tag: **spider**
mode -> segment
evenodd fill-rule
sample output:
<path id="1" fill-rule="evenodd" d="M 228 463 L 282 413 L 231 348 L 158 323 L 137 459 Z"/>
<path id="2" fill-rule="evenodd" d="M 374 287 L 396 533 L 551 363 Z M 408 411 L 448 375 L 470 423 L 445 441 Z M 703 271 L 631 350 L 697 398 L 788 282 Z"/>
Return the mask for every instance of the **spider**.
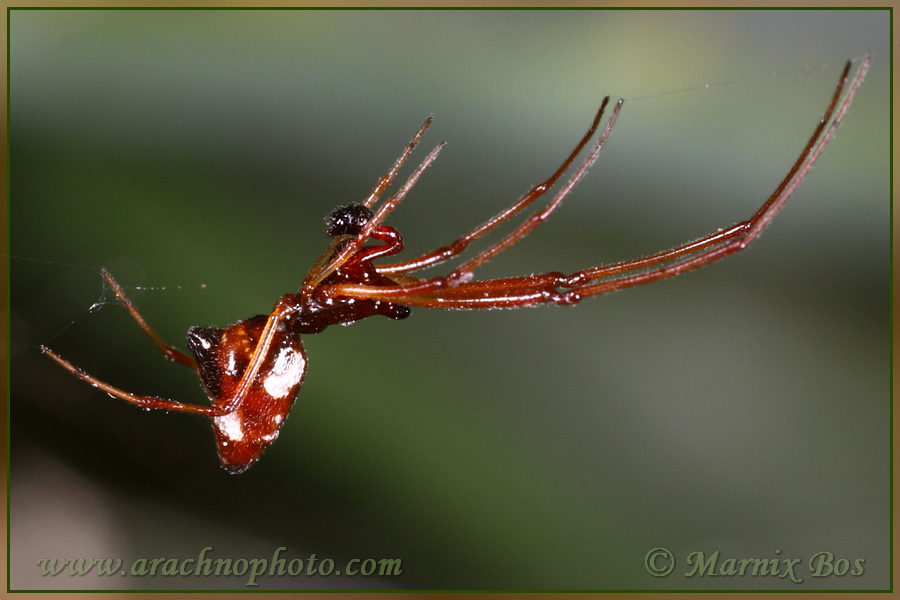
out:
<path id="1" fill-rule="evenodd" d="M 822 119 L 787 175 L 752 218 L 707 236 L 646 257 L 590 268 L 567 276 L 558 272 L 500 279 L 474 280 L 474 270 L 530 233 L 550 216 L 595 162 L 617 119 L 624 100 L 616 102 L 605 127 L 585 159 L 551 200 L 503 238 L 443 276 L 420 278 L 410 274 L 463 254 L 469 245 L 532 204 L 557 182 L 596 133 L 610 100 L 606 96 L 586 133 L 558 170 L 512 205 L 447 246 L 402 262 L 376 265 L 374 261 L 398 254 L 403 248 L 402 235 L 393 227 L 382 224 L 444 148 L 443 141 L 428 155 L 396 193 L 372 210 L 433 120 L 429 117 L 363 203 L 336 208 L 327 219 L 327 233 L 333 240 L 307 274 L 297 293 L 283 295 L 269 315 L 257 315 L 225 327 L 190 327 L 186 342 L 194 358 L 161 341 L 105 268 L 100 273 L 133 318 L 167 358 L 196 370 L 212 405 L 197 405 L 129 393 L 91 376 L 42 345 L 40 350 L 74 375 L 111 395 L 147 409 L 159 409 L 199 414 L 211 417 L 221 463 L 228 472 L 239 473 L 250 467 L 277 437 L 303 382 L 308 362 L 300 336 L 320 332 L 334 324 L 347 324 L 375 315 L 404 320 L 414 307 L 450 309 L 512 308 L 551 303 L 568 306 L 594 295 L 646 283 L 688 271 L 744 249 L 761 234 L 802 181 L 844 117 L 869 67 L 871 55 L 865 57 L 842 100 L 852 61 L 848 61 Z"/>

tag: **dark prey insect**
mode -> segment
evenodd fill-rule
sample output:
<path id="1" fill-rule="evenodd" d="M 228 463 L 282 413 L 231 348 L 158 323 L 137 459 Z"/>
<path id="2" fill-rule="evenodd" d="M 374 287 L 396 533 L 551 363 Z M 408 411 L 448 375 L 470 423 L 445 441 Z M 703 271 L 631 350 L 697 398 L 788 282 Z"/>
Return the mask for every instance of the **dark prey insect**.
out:
<path id="1" fill-rule="evenodd" d="M 451 271 L 448 275 L 424 278 L 409 274 L 459 256 L 468 246 L 539 199 L 559 180 L 597 131 L 610 99 L 605 98 L 585 135 L 555 173 L 509 207 L 448 246 L 402 262 L 375 264 L 376 260 L 395 255 L 404 248 L 400 232 L 383 222 L 444 148 L 442 142 L 417 167 L 403 186 L 373 212 L 373 208 L 433 120 L 429 117 L 388 172 L 363 203 L 338 208 L 328 217 L 327 232 L 334 239 L 306 276 L 298 292 L 283 295 L 269 315 L 257 315 L 223 328 L 191 327 L 186 342 L 195 359 L 163 342 L 152 330 L 109 273 L 103 269 L 103 277 L 138 324 L 167 357 L 197 371 L 211 403 L 211 407 L 131 394 L 94 378 L 43 346 L 42 351 L 75 375 L 111 395 L 145 408 L 197 413 L 211 417 L 222 465 L 233 474 L 246 470 L 276 438 L 305 378 L 307 360 L 300 336 L 320 332 L 332 324 L 347 324 L 377 314 L 400 320 L 410 316 L 411 307 L 454 309 L 514 308 L 549 303 L 572 305 L 587 297 L 680 274 L 742 250 L 759 236 L 798 186 L 838 127 L 863 79 L 871 59 L 867 55 L 842 99 L 852 62 L 847 63 L 825 113 L 794 165 L 772 194 L 750 219 L 683 245 L 642 258 L 587 269 L 571 275 L 552 273 L 480 281 L 473 278 L 474 270 L 530 233 L 550 216 L 597 159 L 624 102 L 616 103 L 604 129 L 586 158 L 551 200 L 506 236 Z"/>

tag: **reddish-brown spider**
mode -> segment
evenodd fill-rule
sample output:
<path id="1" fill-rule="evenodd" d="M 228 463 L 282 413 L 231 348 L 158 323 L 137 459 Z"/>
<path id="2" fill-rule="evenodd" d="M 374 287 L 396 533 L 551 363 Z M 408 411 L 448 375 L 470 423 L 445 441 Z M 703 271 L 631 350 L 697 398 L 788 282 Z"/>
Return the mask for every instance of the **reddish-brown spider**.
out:
<path id="1" fill-rule="evenodd" d="M 328 218 L 327 231 L 333 240 L 305 278 L 298 293 L 283 295 L 269 316 L 258 315 L 223 328 L 191 327 L 186 342 L 196 359 L 164 343 L 152 330 L 109 273 L 103 269 L 103 277 L 139 325 L 168 358 L 196 369 L 212 405 L 202 406 L 128 393 L 94 378 L 43 346 L 42 351 L 75 375 L 107 393 L 142 407 L 200 414 L 211 417 L 222 465 L 233 474 L 246 470 L 276 438 L 302 385 L 308 362 L 300 336 L 321 331 L 332 324 L 347 324 L 378 314 L 398 320 L 408 317 L 412 306 L 450 309 L 513 308 L 547 303 L 572 304 L 593 295 L 645 283 L 684 272 L 740 251 L 757 238 L 800 184 L 842 120 L 871 62 L 867 55 L 841 101 L 851 65 L 848 61 L 825 113 L 796 162 L 774 192 L 750 219 L 684 245 L 646 257 L 588 269 L 569 276 L 555 273 L 479 281 L 473 280 L 473 270 L 521 239 L 546 220 L 595 162 L 624 102 L 619 100 L 596 144 L 572 176 L 545 207 L 524 221 L 517 229 L 444 276 L 420 278 L 409 274 L 460 255 L 471 243 L 524 209 L 555 184 L 596 132 L 610 98 L 604 99 L 587 133 L 555 173 L 523 196 L 519 201 L 448 246 L 403 262 L 375 266 L 372 261 L 399 253 L 404 248 L 399 231 L 382 223 L 441 152 L 443 142 L 432 151 L 395 195 L 383 202 L 375 213 L 372 209 L 433 120 L 429 117 L 389 171 L 363 203 L 337 208 Z M 371 238 L 382 244 L 365 245 Z"/>

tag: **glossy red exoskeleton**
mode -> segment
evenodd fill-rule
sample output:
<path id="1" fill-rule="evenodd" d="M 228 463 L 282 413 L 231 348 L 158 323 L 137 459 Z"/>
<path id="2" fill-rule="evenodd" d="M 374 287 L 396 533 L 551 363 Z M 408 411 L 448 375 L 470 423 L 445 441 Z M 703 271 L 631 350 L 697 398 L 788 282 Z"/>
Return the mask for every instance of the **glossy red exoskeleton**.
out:
<path id="1" fill-rule="evenodd" d="M 308 360 L 300 336 L 320 332 L 332 324 L 347 324 L 375 315 L 404 320 L 414 307 L 453 309 L 510 308 L 550 303 L 571 305 L 587 297 L 676 275 L 738 252 L 755 240 L 800 184 L 842 120 L 868 68 L 871 56 L 867 56 L 842 97 L 852 63 L 848 61 L 825 113 L 794 165 L 762 207 L 749 219 L 705 237 L 650 256 L 584 270 L 571 275 L 554 273 L 478 281 L 472 276 L 475 269 L 522 238 L 546 220 L 582 178 L 598 156 L 624 103 L 619 100 L 597 142 L 577 169 L 546 206 L 533 214 L 511 233 L 444 276 L 421 278 L 409 274 L 458 256 L 474 241 L 515 215 L 542 196 L 563 175 L 596 132 L 610 99 L 606 97 L 586 134 L 556 172 L 508 208 L 449 245 L 410 260 L 380 265 L 373 261 L 399 253 L 404 247 L 399 231 L 382 223 L 441 152 L 443 142 L 435 148 L 394 195 L 372 210 L 433 120 L 429 117 L 388 172 L 364 202 L 338 208 L 328 218 L 327 231 L 333 240 L 306 276 L 298 292 L 281 297 L 269 315 L 258 315 L 223 328 L 191 327 L 186 342 L 195 359 L 164 343 L 151 329 L 109 273 L 103 269 L 102 275 L 125 307 L 166 357 L 197 370 L 212 406 L 202 406 L 128 393 L 88 375 L 44 346 L 42 351 L 75 375 L 107 393 L 142 407 L 202 414 L 212 418 L 221 463 L 234 474 L 246 470 L 277 437 L 304 380 Z"/>

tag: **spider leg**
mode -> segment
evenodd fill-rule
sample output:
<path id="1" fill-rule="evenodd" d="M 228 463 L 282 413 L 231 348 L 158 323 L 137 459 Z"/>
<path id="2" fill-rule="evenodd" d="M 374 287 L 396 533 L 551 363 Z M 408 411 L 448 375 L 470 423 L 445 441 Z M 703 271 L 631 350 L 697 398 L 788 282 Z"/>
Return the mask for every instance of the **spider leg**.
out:
<path id="1" fill-rule="evenodd" d="M 616 104 L 605 128 L 593 149 L 566 184 L 559 191 L 550 203 L 542 210 L 533 215 L 503 239 L 455 269 L 448 278 L 452 280 L 466 280 L 466 274 L 470 274 L 474 269 L 483 264 L 527 235 L 546 220 L 568 195 L 574 187 L 578 183 L 586 176 L 588 170 L 594 163 L 598 157 L 622 107 L 624 100 L 619 100 Z"/>
<path id="2" fill-rule="evenodd" d="M 128 299 L 121 288 L 106 269 L 101 269 L 101 274 L 124 306 L 136 321 L 141 328 L 160 349 L 167 359 L 175 361 L 190 367 L 196 370 L 197 366 L 196 361 L 182 352 L 173 347 L 168 345 L 162 341 L 136 309 L 132 302 Z"/>
<path id="3" fill-rule="evenodd" d="M 574 275 L 564 284 L 568 287 L 574 287 L 590 281 L 662 263 L 682 257 L 699 256 L 704 249 L 711 248 L 710 252 L 717 251 L 716 246 L 730 247 L 733 239 L 736 248 L 721 255 L 717 253 L 703 263 L 688 268 L 671 265 L 669 269 L 678 267 L 678 272 L 683 272 L 742 249 L 758 237 L 773 219 L 805 177 L 826 145 L 832 138 L 854 98 L 870 65 L 871 53 L 864 59 L 851 84 L 843 101 L 838 105 L 853 61 L 848 61 L 826 111 L 801 154 L 774 192 L 751 218 L 716 233 L 650 256 L 586 270 Z M 623 284 L 617 287 L 626 287 L 635 283 Z M 838 112 L 832 119 L 836 107 Z M 693 260 L 689 258 L 683 262 Z"/>
<path id="4" fill-rule="evenodd" d="M 206 415 L 210 417 L 220 417 L 235 411 L 245 399 L 270 349 L 277 330 L 278 322 L 297 310 L 291 301 L 293 295 L 287 295 L 279 301 L 268 320 L 235 393 L 223 406 L 205 406 L 183 403 L 171 400 L 132 394 L 104 382 L 88 374 L 61 357 L 45 346 L 41 346 L 41 352 L 47 355 L 64 368 L 81 379 L 111 395 L 146 409 L 158 409 Z"/>
<path id="5" fill-rule="evenodd" d="M 204 406 L 182 403 L 175 401 L 153 397 L 139 396 L 127 392 L 103 382 L 79 369 L 43 345 L 41 351 L 63 367 L 81 379 L 113 396 L 129 402 L 146 409 L 160 409 L 199 414 L 214 417 L 223 415 L 227 412 L 220 408 L 212 406 Z"/>
<path id="6" fill-rule="evenodd" d="M 379 258 L 396 254 L 403 250 L 403 243 L 402 236 L 394 227 L 382 225 L 373 230 L 371 238 L 384 243 L 379 246 L 366 246 L 362 248 L 355 254 L 351 258 L 345 265 L 351 263 L 358 263 L 366 261 L 371 261 Z"/>
<path id="7" fill-rule="evenodd" d="M 429 115 L 419 130 L 408 144 L 387 174 L 379 179 L 378 183 L 369 196 L 363 203 L 366 207 L 371 208 L 380 196 L 393 180 L 400 169 L 434 119 L 433 115 Z"/>
<path id="8" fill-rule="evenodd" d="M 557 195 L 547 208 L 534 215 L 521 226 L 505 238 L 458 268 L 448 277 L 439 277 L 400 287 L 404 288 L 401 294 L 414 294 L 442 287 L 471 279 L 471 271 L 526 235 L 545 220 L 584 176 L 597 157 L 622 105 L 621 99 L 614 109 L 613 114 L 597 145 L 572 178 Z M 301 293 L 310 296 L 324 279 L 358 252 L 374 231 L 405 196 L 424 171 L 435 159 L 446 143 L 441 143 L 421 164 L 398 192 L 384 203 L 361 231 L 337 253 L 333 251 L 342 240 L 336 239 L 310 273 L 304 282 Z M 423 264 L 414 259 L 416 266 L 399 269 L 395 273 L 401 273 L 441 262 L 463 251 L 468 244 L 508 219 L 539 197 L 563 174 L 596 131 L 609 100 L 606 96 L 588 131 L 571 154 L 550 179 L 535 187 L 518 202 L 466 236 L 454 243 L 458 248 L 449 247 L 450 254 Z M 389 267 L 376 267 L 382 274 L 390 274 L 394 272 Z M 418 138 L 413 138 L 409 150 Z"/>
<path id="9" fill-rule="evenodd" d="M 338 236 L 309 273 L 301 286 L 301 294 L 306 297 L 310 297 L 322 280 L 344 264 L 355 254 L 359 251 L 372 235 L 373 232 L 397 206 L 425 171 L 434 161 L 447 143 L 442 141 L 423 161 L 410 176 L 397 193 L 382 204 L 368 223 L 338 251 L 333 252 L 341 242 L 349 239 L 344 236 Z"/>
<path id="10" fill-rule="evenodd" d="M 309 271 L 301 287 L 307 294 L 312 292 L 317 284 L 331 273 L 335 268 L 339 268 L 350 256 L 342 256 L 343 260 L 335 263 L 335 251 L 341 243 L 347 240 L 349 236 L 336 236 Z M 433 115 L 430 115 L 403 151 L 387 174 L 381 177 L 373 190 L 363 204 L 370 208 L 390 184 L 433 120 Z M 362 239 L 360 246 L 365 243 L 366 239 Z"/>
<path id="11" fill-rule="evenodd" d="M 844 99 L 840 101 L 852 62 L 847 63 L 827 110 L 800 156 L 775 191 L 752 217 L 725 230 L 652 256 L 584 270 L 569 276 L 553 273 L 514 278 L 479 281 L 465 281 L 449 286 L 440 278 L 413 280 L 394 287 L 384 287 L 349 284 L 330 285 L 325 293 L 330 296 L 340 296 L 397 302 L 405 305 L 452 309 L 509 308 L 547 303 L 574 304 L 586 297 L 669 277 L 720 259 L 743 249 L 759 236 L 803 180 L 842 121 L 869 67 L 871 55 L 867 55 L 853 80 Z M 470 262 L 479 261 L 475 266 L 504 248 L 518 239 L 518 230 Z M 595 157 L 598 147 L 569 182 L 574 185 Z M 599 281 L 612 276 L 647 267 L 654 267 L 646 271 Z M 569 183 L 556 197 L 568 193 Z M 552 211 L 556 198 L 543 212 Z M 528 220 L 519 230 L 529 226 Z"/>
<path id="12" fill-rule="evenodd" d="M 336 236 L 310 270 L 301 286 L 301 290 L 311 293 L 319 282 L 330 274 L 335 268 L 339 268 L 349 257 L 341 254 L 342 261 L 336 263 L 335 251 L 340 244 L 350 238 L 346 236 Z M 391 183 L 427 129 L 433 121 L 433 115 L 429 115 L 419 130 L 410 141 L 387 174 L 381 177 L 373 190 L 363 203 L 366 207 L 371 208 L 384 191 Z M 366 237 L 359 245 L 365 244 Z"/>
<path id="13" fill-rule="evenodd" d="M 443 247 L 409 260 L 377 267 L 378 271 L 384 274 L 391 274 L 415 271 L 441 263 L 464 252 L 473 241 L 481 237 L 525 208 L 545 193 L 561 176 L 568 168 L 596 131 L 609 100 L 609 95 L 603 101 L 590 127 L 581 140 L 556 172 L 543 182 L 535 186 L 514 204 L 499 213 L 467 234 L 456 240 L 448 246 Z"/>
<path id="14" fill-rule="evenodd" d="M 546 220 L 584 176 L 597 158 L 614 124 L 623 102 L 621 99 L 615 107 L 605 129 L 593 149 L 575 173 L 545 208 L 531 216 L 515 230 L 501 240 L 463 264 L 448 275 L 424 279 L 418 279 L 414 282 L 391 287 L 379 287 L 349 284 L 341 284 L 329 286 L 321 291 L 328 297 L 347 296 L 376 299 L 395 298 L 397 302 L 404 303 L 407 297 L 431 292 L 443 288 L 454 287 L 471 280 L 474 269 L 512 245 L 524 237 Z M 608 98 L 595 119 L 595 124 L 598 122 Z M 381 267 L 377 267 L 377 271 L 390 275 L 390 271 L 385 272 Z M 562 167 L 566 168 L 574 155 Z"/>

